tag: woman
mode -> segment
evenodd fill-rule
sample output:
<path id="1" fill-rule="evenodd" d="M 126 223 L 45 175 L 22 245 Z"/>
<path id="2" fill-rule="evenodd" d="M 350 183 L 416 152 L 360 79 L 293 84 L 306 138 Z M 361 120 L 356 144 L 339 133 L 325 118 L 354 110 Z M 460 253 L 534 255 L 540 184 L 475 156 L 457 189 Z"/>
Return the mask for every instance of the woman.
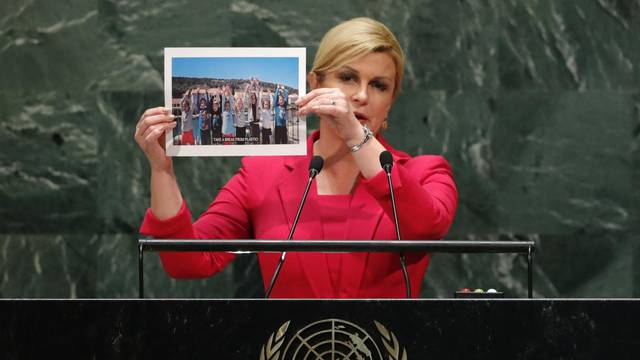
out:
<path id="1" fill-rule="evenodd" d="M 236 115 L 234 109 L 235 106 L 234 101 L 234 97 L 230 88 L 226 88 L 222 98 L 223 109 L 222 114 L 222 132 L 223 144 L 233 144 L 233 140 L 232 140 L 235 136 L 235 129 L 234 122 L 235 124 Z"/>
<path id="2" fill-rule="evenodd" d="M 222 134 L 222 123 L 221 108 L 222 96 L 215 92 L 211 98 L 211 105 L 212 112 L 211 119 L 212 129 L 211 133 L 212 137 L 212 144 L 216 145 L 221 144 Z"/>
<path id="3" fill-rule="evenodd" d="M 200 145 L 211 145 L 211 110 L 209 106 L 209 96 L 205 92 L 205 97 L 201 98 L 200 99 L 198 117 L 198 121 L 200 128 Z"/>
<path id="4" fill-rule="evenodd" d="M 234 122 L 236 142 L 238 144 L 244 144 L 246 136 L 246 129 L 248 112 L 244 105 L 243 96 L 237 94 L 236 96 L 234 112 Z"/>
<path id="5" fill-rule="evenodd" d="M 259 114 L 260 110 L 259 108 L 258 99 L 255 91 L 254 91 L 250 93 L 249 98 L 248 115 L 247 120 L 250 127 L 250 137 L 252 138 L 251 143 L 257 144 L 260 143 L 260 123 Z M 259 88 L 256 91 L 260 91 Z"/>
<path id="6" fill-rule="evenodd" d="M 200 97 L 201 97 L 200 89 L 195 90 L 197 91 L 192 92 L 191 97 L 191 102 L 194 108 L 194 115 L 191 117 L 192 121 L 192 125 L 194 141 L 194 145 L 201 145 L 201 117 L 197 115 L 199 115 L 199 109 L 201 105 Z"/>
<path id="7" fill-rule="evenodd" d="M 194 140 L 192 122 L 192 114 L 189 97 L 191 97 L 190 90 L 183 98 L 181 104 L 181 118 L 182 128 L 181 145 L 194 145 Z"/>
<path id="8" fill-rule="evenodd" d="M 275 144 L 288 144 L 287 127 L 287 121 L 288 91 L 283 87 L 277 86 L 275 92 L 274 98 L 275 134 Z"/>
<path id="9" fill-rule="evenodd" d="M 151 207 L 146 213 L 141 232 L 159 238 L 230 238 L 285 239 L 308 177 L 308 164 L 312 155 L 321 155 L 326 163 L 312 187 L 295 234 L 294 239 L 395 239 L 395 232 L 386 176 L 379 163 L 379 155 L 386 147 L 394 156 L 392 172 L 402 235 L 406 239 L 438 239 L 444 236 L 452 222 L 457 202 L 457 195 L 450 168 L 445 160 L 438 156 L 410 156 L 391 147 L 379 133 L 387 122 L 387 115 L 401 85 L 404 62 L 402 50 L 392 33 L 381 23 L 365 18 L 356 18 L 336 26 L 326 34 L 320 45 L 308 80 L 312 90 L 296 102 L 301 114 L 316 113 L 320 119 L 319 130 L 308 138 L 308 157 L 246 157 L 239 172 L 222 188 L 210 208 L 193 224 L 177 184 L 170 158 L 166 157 L 157 137 L 172 126 L 162 107 L 147 110 L 138 124 L 136 139 L 151 163 Z M 288 255 L 271 297 L 318 298 L 380 298 L 405 296 L 404 283 L 397 253 L 350 253 L 336 254 L 292 252 Z M 226 253 L 160 253 L 167 273 L 178 278 L 211 276 L 233 260 L 234 255 Z M 406 254 L 413 298 L 418 296 L 429 259 L 425 253 Z M 259 260 L 266 288 L 278 262 L 279 254 L 259 253 Z M 377 135 L 371 137 L 367 128 Z"/>
<path id="10" fill-rule="evenodd" d="M 260 100 L 262 106 L 259 115 L 260 125 L 262 129 L 261 134 L 262 140 L 262 144 L 270 144 L 271 140 L 273 121 L 273 109 L 271 105 L 272 93 L 270 92 L 264 98 L 261 91 Z"/>

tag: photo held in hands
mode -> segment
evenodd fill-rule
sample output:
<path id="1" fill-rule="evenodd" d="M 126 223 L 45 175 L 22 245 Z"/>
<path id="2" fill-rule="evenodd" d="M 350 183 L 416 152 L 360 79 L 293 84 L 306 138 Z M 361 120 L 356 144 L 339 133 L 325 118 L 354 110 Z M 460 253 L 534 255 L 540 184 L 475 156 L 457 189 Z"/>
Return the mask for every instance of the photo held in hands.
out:
<path id="1" fill-rule="evenodd" d="M 236 156 L 259 155 L 305 155 L 306 119 L 299 114 L 294 103 L 305 94 L 305 77 L 306 61 L 304 48 L 165 48 L 165 104 L 176 124 L 165 131 L 165 146 L 167 156 Z"/>

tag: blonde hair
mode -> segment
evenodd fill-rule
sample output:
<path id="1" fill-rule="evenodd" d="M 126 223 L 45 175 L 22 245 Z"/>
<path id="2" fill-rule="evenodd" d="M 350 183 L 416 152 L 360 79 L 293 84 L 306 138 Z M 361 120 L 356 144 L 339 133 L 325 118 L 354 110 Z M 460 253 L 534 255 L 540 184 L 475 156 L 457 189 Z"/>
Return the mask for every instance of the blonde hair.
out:
<path id="1" fill-rule="evenodd" d="M 375 20 L 364 17 L 358 17 L 341 23 L 329 30 L 322 39 L 316 54 L 311 72 L 315 74 L 321 83 L 325 75 L 335 71 L 346 64 L 372 53 L 388 53 L 394 61 L 396 66 L 395 85 L 393 91 L 394 98 L 398 93 L 402 84 L 405 56 L 399 43 L 391 31 L 383 24 Z"/>

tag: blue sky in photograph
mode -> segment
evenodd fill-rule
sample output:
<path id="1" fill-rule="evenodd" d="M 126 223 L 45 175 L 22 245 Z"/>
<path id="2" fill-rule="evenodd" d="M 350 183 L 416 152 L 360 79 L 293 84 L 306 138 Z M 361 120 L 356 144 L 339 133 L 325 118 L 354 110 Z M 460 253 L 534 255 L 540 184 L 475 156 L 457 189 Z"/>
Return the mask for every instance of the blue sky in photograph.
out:
<path id="1" fill-rule="evenodd" d="M 228 79 L 249 79 L 256 76 L 260 81 L 282 84 L 298 90 L 298 58 L 294 57 L 264 58 L 253 57 L 231 58 L 198 58 L 192 57 L 186 58 L 174 57 L 172 60 L 172 76 L 181 77 L 194 77 Z"/>

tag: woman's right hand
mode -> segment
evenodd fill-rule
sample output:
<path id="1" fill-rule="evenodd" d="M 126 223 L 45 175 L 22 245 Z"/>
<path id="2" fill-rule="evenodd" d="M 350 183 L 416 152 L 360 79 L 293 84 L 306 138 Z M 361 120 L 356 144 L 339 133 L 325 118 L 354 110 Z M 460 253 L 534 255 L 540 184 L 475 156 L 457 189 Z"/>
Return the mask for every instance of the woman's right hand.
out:
<path id="1" fill-rule="evenodd" d="M 157 107 L 148 109 L 144 112 L 137 124 L 134 138 L 139 146 L 145 154 L 150 164 L 152 171 L 164 171 L 162 172 L 172 171 L 172 162 L 171 157 L 166 156 L 165 149 L 165 140 L 164 135 L 166 130 L 170 130 L 176 127 L 176 123 L 170 109 L 162 107 Z"/>

